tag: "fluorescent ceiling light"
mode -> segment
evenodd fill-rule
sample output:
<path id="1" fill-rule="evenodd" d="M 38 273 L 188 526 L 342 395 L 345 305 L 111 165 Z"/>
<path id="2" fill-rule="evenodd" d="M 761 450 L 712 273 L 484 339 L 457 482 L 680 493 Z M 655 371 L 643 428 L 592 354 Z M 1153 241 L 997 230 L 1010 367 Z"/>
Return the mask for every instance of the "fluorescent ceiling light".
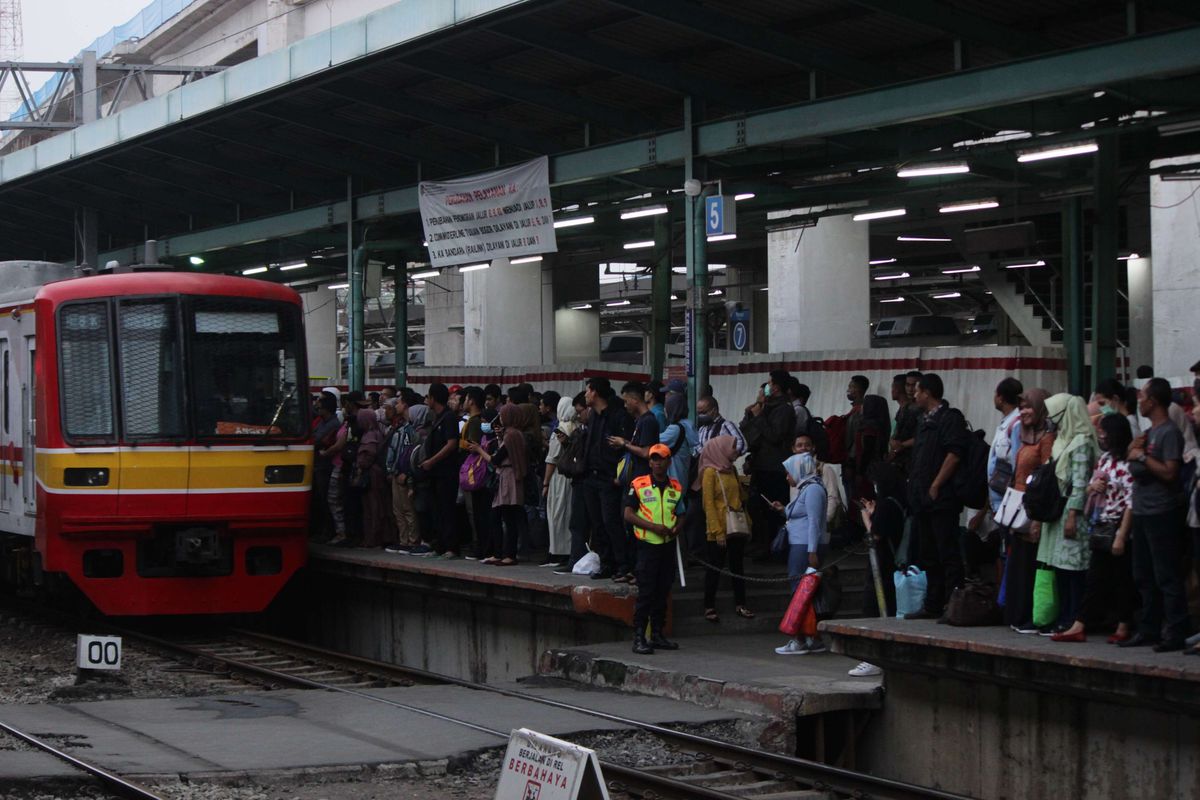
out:
<path id="1" fill-rule="evenodd" d="M 884 299 L 880 300 L 881 303 L 895 303 L 904 302 L 905 298 L 901 296 L 897 296 L 899 297 Z"/>
<path id="2" fill-rule="evenodd" d="M 1134 252 L 1129 254 L 1125 256 L 1119 256 L 1117 260 L 1126 261 L 1141 258 L 1138 253 Z"/>
<path id="3" fill-rule="evenodd" d="M 877 276 L 874 276 L 874 280 L 879 281 L 893 280 L 910 278 L 912 276 L 907 272 L 901 272 L 901 273 Z"/>
<path id="4" fill-rule="evenodd" d="M 614 301 L 606 302 L 606 307 L 612 307 L 627 306 L 631 304 L 631 301 L 627 300 L 620 300 L 618 301 Z"/>
<path id="5" fill-rule="evenodd" d="M 707 242 L 718 242 L 732 240 L 737 238 L 737 234 L 724 234 L 720 235 L 707 236 Z"/>
<path id="6" fill-rule="evenodd" d="M 1192 120 L 1194 121 L 1187 121 L 1163 124 L 1158 127 L 1158 134 L 1165 137 L 1200 132 L 1200 121 Z"/>
<path id="7" fill-rule="evenodd" d="M 265 266 L 261 266 L 252 268 L 243 270 L 241 274 L 245 276 L 264 273 L 268 271 L 268 268 Z"/>
<path id="8" fill-rule="evenodd" d="M 899 235 L 896 240 L 899 242 L 936 242 L 947 243 L 953 240 L 951 238 L 943 237 L 934 237 L 912 236 Z"/>
<path id="9" fill-rule="evenodd" d="M 947 205 L 939 208 L 940 213 L 953 213 L 996 208 L 1000 205 L 996 199 L 985 199 L 981 200 L 964 202 Z"/>
<path id="10" fill-rule="evenodd" d="M 304 261 L 303 261 L 279 265 L 280 271 L 291 271 L 307 267 L 309 265 Z"/>
<path id="11" fill-rule="evenodd" d="M 676 294 L 672 294 L 671 293 L 670 298 L 673 302 L 678 300 L 678 296 Z"/>
<path id="12" fill-rule="evenodd" d="M 862 213 L 853 215 L 852 221 L 865 221 L 885 218 L 905 216 L 906 212 L 906 208 L 896 208 Z"/>
<path id="13" fill-rule="evenodd" d="M 654 245 L 654 240 L 644 240 L 642 241 L 638 241 L 626 243 L 623 245 L 623 249 L 628 250 L 652 248 Z"/>
<path id="14" fill-rule="evenodd" d="M 342 283 L 338 284 L 332 284 L 327 286 L 326 288 L 332 290 L 347 289 L 350 285 L 347 283 Z"/>
<path id="15" fill-rule="evenodd" d="M 428 278 L 438 277 L 440 271 L 434 270 L 429 271 L 418 272 L 409 276 L 409 279 L 416 281 Z"/>
<path id="16" fill-rule="evenodd" d="M 663 205 L 634 209 L 627 211 L 621 212 L 620 219 L 625 220 L 665 214 L 669 211 L 668 207 Z"/>
<path id="17" fill-rule="evenodd" d="M 541 262 L 543 260 L 543 256 L 539 255 L 537 256 L 533 256 L 514 259 L 510 260 L 510 264 L 514 265 L 521 264 Z"/>
<path id="18" fill-rule="evenodd" d="M 970 171 L 965 161 L 951 164 L 933 164 L 922 166 L 903 167 L 897 171 L 897 177 L 905 178 L 957 174 L 964 174 Z"/>
<path id="19" fill-rule="evenodd" d="M 960 268 L 942 270 L 942 274 L 954 274 L 973 273 L 981 271 L 980 265 L 973 265 L 972 266 Z"/>
<path id="20" fill-rule="evenodd" d="M 577 204 L 571 204 L 563 207 L 560 211 L 565 212 L 571 212 L 579 210 L 580 206 L 576 203 Z"/>
<path id="21" fill-rule="evenodd" d="M 735 201 L 742 201 L 747 200 L 754 199 L 756 195 L 752 191 L 747 193 L 741 193 L 735 195 Z"/>
<path id="22" fill-rule="evenodd" d="M 1045 149 L 1019 152 L 1017 162 L 1025 163 L 1055 158 L 1093 153 L 1098 151 L 1098 145 L 1094 142 L 1087 142 L 1079 144 L 1058 146 Z"/>
<path id="23" fill-rule="evenodd" d="M 933 299 L 952 299 L 961 297 L 961 293 L 957 292 L 949 292 L 945 293 L 932 295 Z"/>
<path id="24" fill-rule="evenodd" d="M 585 216 L 559 220 L 557 220 L 552 224 L 555 229 L 584 225 L 594 223 L 595 219 L 594 216 Z"/>
<path id="25" fill-rule="evenodd" d="M 1045 266 L 1044 260 L 1038 260 L 1033 262 L 1010 264 L 1005 266 L 1006 269 L 1017 269 L 1041 267 Z"/>
<path id="26" fill-rule="evenodd" d="M 876 265 L 882 265 L 891 263 L 895 263 L 897 260 L 896 258 L 888 258 L 884 259 L 869 260 L 868 264 L 873 266 Z"/>
<path id="27" fill-rule="evenodd" d="M 721 289 L 716 289 L 714 290 L 709 292 L 708 295 L 711 296 L 719 296 L 723 293 Z"/>
<path id="28" fill-rule="evenodd" d="M 569 306 L 573 310 L 588 310 L 592 308 L 592 304 L 587 303 L 579 305 L 575 305 Z"/>
<path id="29" fill-rule="evenodd" d="M 490 267 L 490 263 L 482 263 L 460 267 L 459 268 L 459 273 L 464 273 L 488 269 Z"/>
<path id="30" fill-rule="evenodd" d="M 191 265 L 195 266 L 199 266 L 205 264 L 205 259 L 200 256 L 193 255 L 189 257 L 189 261 Z"/>
<path id="31" fill-rule="evenodd" d="M 709 263 L 707 266 L 707 271 L 710 272 L 718 271 L 726 269 L 728 265 L 723 263 Z M 678 267 L 672 267 L 672 272 L 676 274 L 687 274 L 687 266 L 680 266 Z"/>

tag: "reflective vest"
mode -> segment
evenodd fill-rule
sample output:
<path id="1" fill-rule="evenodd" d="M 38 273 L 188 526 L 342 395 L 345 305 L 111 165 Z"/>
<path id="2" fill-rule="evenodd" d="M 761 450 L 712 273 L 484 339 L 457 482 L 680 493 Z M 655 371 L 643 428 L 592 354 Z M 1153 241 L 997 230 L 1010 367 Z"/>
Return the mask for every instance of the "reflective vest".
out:
<path id="1" fill-rule="evenodd" d="M 645 521 L 672 527 L 676 520 L 675 510 L 682 497 L 682 489 L 680 483 L 672 477 L 664 490 L 654 485 L 652 476 L 648 475 L 633 479 L 630 491 L 635 495 L 639 503 L 636 516 Z M 651 544 L 664 544 L 672 539 L 635 526 L 633 530 L 636 537 Z"/>

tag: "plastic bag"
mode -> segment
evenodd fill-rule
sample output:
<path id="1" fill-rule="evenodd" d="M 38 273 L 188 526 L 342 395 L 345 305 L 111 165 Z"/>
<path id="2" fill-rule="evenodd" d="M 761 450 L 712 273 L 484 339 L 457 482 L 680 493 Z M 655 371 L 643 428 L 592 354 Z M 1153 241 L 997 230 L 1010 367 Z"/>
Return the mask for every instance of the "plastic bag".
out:
<path id="1" fill-rule="evenodd" d="M 588 575 L 600 571 L 601 567 L 600 557 L 594 551 L 590 551 L 578 560 L 572 569 L 573 574 L 580 575 Z"/>
<path id="2" fill-rule="evenodd" d="M 916 566 L 911 566 L 904 570 L 897 570 L 894 574 L 894 583 L 896 592 L 897 618 L 904 618 L 909 615 L 917 614 L 923 611 L 927 594 L 928 580 L 926 574 Z"/>
<path id="3" fill-rule="evenodd" d="M 779 631 L 792 638 L 800 636 L 815 636 L 817 632 L 815 611 L 813 601 L 821 582 L 820 573 L 811 569 L 801 579 L 785 613 L 779 625 Z"/>
<path id="4" fill-rule="evenodd" d="M 1057 619 L 1059 611 L 1059 601 L 1055 574 L 1053 569 L 1049 567 L 1039 567 L 1036 571 L 1033 596 L 1033 622 L 1035 626 L 1042 627 L 1053 624 Z"/>

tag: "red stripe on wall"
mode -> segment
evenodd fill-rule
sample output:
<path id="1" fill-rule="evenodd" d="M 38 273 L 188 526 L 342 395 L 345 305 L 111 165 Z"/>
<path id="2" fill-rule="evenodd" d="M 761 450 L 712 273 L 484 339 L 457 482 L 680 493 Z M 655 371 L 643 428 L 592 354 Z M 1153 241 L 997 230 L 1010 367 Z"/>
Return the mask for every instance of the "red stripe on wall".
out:
<path id="1" fill-rule="evenodd" d="M 768 372 L 773 369 L 785 369 L 791 372 L 834 372 L 905 371 L 915 369 L 923 371 L 946 370 L 1004 370 L 1014 372 L 1025 370 L 1066 370 L 1067 364 L 1065 359 L 1033 357 L 1008 356 L 1004 357 L 953 357 L 928 359 L 885 358 L 829 359 L 817 360 L 770 362 L 745 362 L 734 365 L 719 365 L 711 367 L 711 375 L 726 375 Z"/>

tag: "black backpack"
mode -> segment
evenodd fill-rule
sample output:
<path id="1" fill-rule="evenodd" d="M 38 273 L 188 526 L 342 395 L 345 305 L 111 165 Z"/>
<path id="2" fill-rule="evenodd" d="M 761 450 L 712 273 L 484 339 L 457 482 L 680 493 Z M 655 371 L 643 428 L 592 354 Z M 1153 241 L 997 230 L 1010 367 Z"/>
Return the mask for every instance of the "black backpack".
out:
<path id="1" fill-rule="evenodd" d="M 1028 477 L 1023 502 L 1026 514 L 1031 520 L 1047 523 L 1054 522 L 1061 518 L 1067 503 L 1067 498 L 1061 492 L 1055 470 L 1056 466 L 1056 459 L 1052 459 L 1039 467 Z"/>
<path id="2" fill-rule="evenodd" d="M 584 477 L 586 473 L 585 437 L 583 428 L 577 428 L 569 436 L 560 449 L 560 454 L 556 466 L 556 470 L 565 477 L 569 479 L 576 479 Z"/>
<path id="3" fill-rule="evenodd" d="M 984 438 L 984 432 L 981 430 L 969 431 L 967 448 L 955 474 L 955 487 L 957 496 L 966 507 L 974 509 L 982 509 L 988 506 L 988 484 L 987 471 L 990 449 Z"/>

